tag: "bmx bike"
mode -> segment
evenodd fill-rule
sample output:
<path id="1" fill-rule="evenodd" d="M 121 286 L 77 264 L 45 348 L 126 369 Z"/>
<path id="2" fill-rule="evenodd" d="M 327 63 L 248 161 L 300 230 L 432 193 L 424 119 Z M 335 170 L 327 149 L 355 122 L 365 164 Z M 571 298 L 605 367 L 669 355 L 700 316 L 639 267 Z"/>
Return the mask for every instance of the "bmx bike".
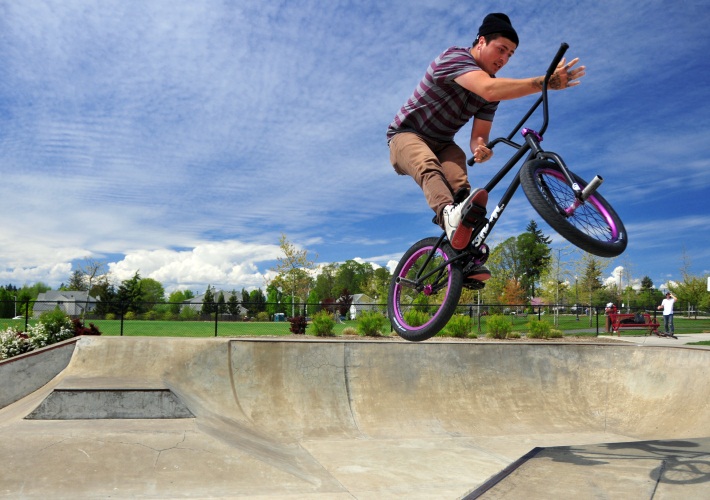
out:
<path id="1" fill-rule="evenodd" d="M 571 243 L 592 254 L 603 257 L 615 257 L 624 252 L 628 242 L 627 235 L 620 217 L 597 190 L 604 180 L 598 175 L 588 183 L 571 171 L 560 156 L 553 152 L 544 151 L 540 145 L 549 122 L 548 103 L 548 82 L 569 46 L 563 42 L 544 76 L 541 95 L 507 137 L 499 137 L 488 143 L 487 147 L 492 148 L 501 143 L 514 148 L 512 156 L 492 178 L 484 188 L 489 194 L 522 158 L 526 158 L 489 217 L 484 209 L 474 221 L 470 244 L 460 251 L 452 248 L 444 230 L 441 236 L 422 239 L 407 250 L 398 263 L 389 286 L 388 313 L 393 328 L 401 338 L 412 341 L 423 341 L 437 334 L 447 323 L 455 312 L 463 288 L 482 289 L 486 283 L 467 277 L 470 272 L 487 261 L 489 249 L 485 242 L 513 196 L 521 185 L 528 200 L 537 212 L 554 230 Z M 543 120 L 539 131 L 523 127 L 542 103 Z M 513 139 L 519 130 L 524 140 L 517 144 Z M 473 165 L 474 159 L 470 158 L 467 165 Z"/>

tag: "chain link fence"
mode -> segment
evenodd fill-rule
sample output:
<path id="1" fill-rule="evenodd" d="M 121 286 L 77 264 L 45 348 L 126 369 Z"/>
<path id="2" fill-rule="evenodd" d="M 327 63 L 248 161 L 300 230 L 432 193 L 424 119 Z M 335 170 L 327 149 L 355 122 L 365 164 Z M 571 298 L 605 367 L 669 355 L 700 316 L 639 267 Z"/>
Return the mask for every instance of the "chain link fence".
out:
<path id="1" fill-rule="evenodd" d="M 332 304 L 239 303 L 236 309 L 223 304 L 196 302 L 184 303 L 157 303 L 137 302 L 129 304 L 118 302 L 113 303 L 64 301 L 36 301 L 0 301 L 0 325 L 26 330 L 29 325 L 37 321 L 42 313 L 60 310 L 72 318 L 80 318 L 85 325 L 94 324 L 103 335 L 176 336 L 194 337 L 225 336 L 282 336 L 291 334 L 290 313 L 292 309 L 297 316 L 305 316 L 309 321 L 312 315 L 323 310 L 331 311 L 335 320 L 335 333 L 340 334 L 347 327 L 357 328 L 358 317 L 364 312 L 378 312 L 387 316 L 387 303 Z M 467 316 L 473 320 L 473 326 L 480 334 L 487 315 L 503 315 L 509 317 L 513 324 L 526 322 L 532 317 L 544 319 L 557 326 L 562 322 L 567 330 L 598 334 L 608 332 L 604 306 L 531 305 L 483 304 L 461 304 L 455 313 Z M 656 310 L 649 311 L 638 308 L 626 311 L 631 313 L 645 312 L 656 318 Z"/>

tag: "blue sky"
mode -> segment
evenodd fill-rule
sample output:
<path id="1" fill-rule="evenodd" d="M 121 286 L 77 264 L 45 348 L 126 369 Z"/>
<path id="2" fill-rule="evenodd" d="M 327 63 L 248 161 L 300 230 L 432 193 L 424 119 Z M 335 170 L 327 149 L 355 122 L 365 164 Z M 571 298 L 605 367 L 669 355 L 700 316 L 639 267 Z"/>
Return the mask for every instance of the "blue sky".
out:
<path id="1" fill-rule="evenodd" d="M 581 86 L 551 95 L 552 122 L 543 146 L 561 154 L 578 175 L 588 179 L 599 173 L 606 179 L 601 191 L 624 219 L 631 240 L 624 255 L 605 262 L 609 278 L 622 267 L 635 279 L 648 275 L 657 286 L 679 278 L 685 255 L 694 274 L 709 274 L 710 100 L 709 3 L 658 1 L 482 2 L 395 0 L 390 2 L 219 0 L 0 0 L 0 264 L 0 284 L 43 282 L 57 288 L 86 257 L 106 263 L 117 281 L 136 273 L 162 281 L 168 291 L 179 287 L 203 292 L 208 284 L 226 289 L 263 287 L 278 254 L 280 234 L 326 263 L 356 258 L 386 266 L 418 239 L 438 233 L 420 190 L 410 178 L 396 176 L 389 163 L 385 129 L 435 56 L 451 45 L 469 46 L 485 13 L 507 11 L 520 36 L 520 47 L 499 76 L 523 78 L 542 74 L 561 41 L 588 67 Z M 523 232 L 529 220 L 535 219 L 560 249 L 567 246 L 538 217 L 520 192 L 489 239 L 491 245 Z M 505 136 L 535 98 L 500 103 L 492 134 Z M 504 147 L 490 163 L 468 169 L 473 185 L 483 185 L 506 157 Z M 456 138 L 465 147 L 471 125 Z M 493 190 L 491 202 L 503 194 Z"/>

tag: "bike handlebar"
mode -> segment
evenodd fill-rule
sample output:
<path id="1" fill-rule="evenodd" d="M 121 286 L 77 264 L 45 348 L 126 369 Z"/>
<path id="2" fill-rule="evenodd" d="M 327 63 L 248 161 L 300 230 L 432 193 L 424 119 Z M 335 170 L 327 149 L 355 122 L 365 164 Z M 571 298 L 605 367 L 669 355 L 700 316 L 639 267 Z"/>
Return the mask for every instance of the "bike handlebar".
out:
<path id="1" fill-rule="evenodd" d="M 543 87 L 543 94 L 546 93 L 549 80 L 569 47 L 568 43 L 562 42 L 545 75 Z M 491 149 L 502 139 L 496 139 L 485 145 L 490 149 Z M 471 157 L 467 162 L 468 166 L 472 166 L 475 162 L 475 158 Z M 533 107 L 529 113 L 533 112 Z M 522 121 L 518 127 L 522 126 Z M 525 117 L 528 118 L 529 114 Z"/>
<path id="2" fill-rule="evenodd" d="M 545 83 L 547 83 L 551 77 L 557 67 L 557 66 L 562 59 L 569 46 L 568 44 L 563 42 L 560 47 L 551 64 L 546 73 L 545 79 Z"/>

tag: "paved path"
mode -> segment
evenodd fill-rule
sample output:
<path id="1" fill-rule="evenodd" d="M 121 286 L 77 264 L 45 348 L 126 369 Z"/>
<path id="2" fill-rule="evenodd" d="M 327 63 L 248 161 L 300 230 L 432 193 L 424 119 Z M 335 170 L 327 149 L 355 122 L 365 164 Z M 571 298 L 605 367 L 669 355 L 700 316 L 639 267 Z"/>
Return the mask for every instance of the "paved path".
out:
<path id="1" fill-rule="evenodd" d="M 27 364 L 54 366 L 70 347 L 73 354 L 47 383 L 47 372 L 33 382 L 40 388 L 0 410 L 0 494 L 12 498 L 321 498 L 326 499 L 433 498 L 707 498 L 710 491 L 710 404 L 709 350 L 684 346 L 682 339 L 624 338 L 625 344 L 406 342 L 323 340 L 251 340 L 126 337 L 86 337 L 73 344 L 0 365 L 0 396 L 12 398 L 15 366 L 31 379 Z"/>

